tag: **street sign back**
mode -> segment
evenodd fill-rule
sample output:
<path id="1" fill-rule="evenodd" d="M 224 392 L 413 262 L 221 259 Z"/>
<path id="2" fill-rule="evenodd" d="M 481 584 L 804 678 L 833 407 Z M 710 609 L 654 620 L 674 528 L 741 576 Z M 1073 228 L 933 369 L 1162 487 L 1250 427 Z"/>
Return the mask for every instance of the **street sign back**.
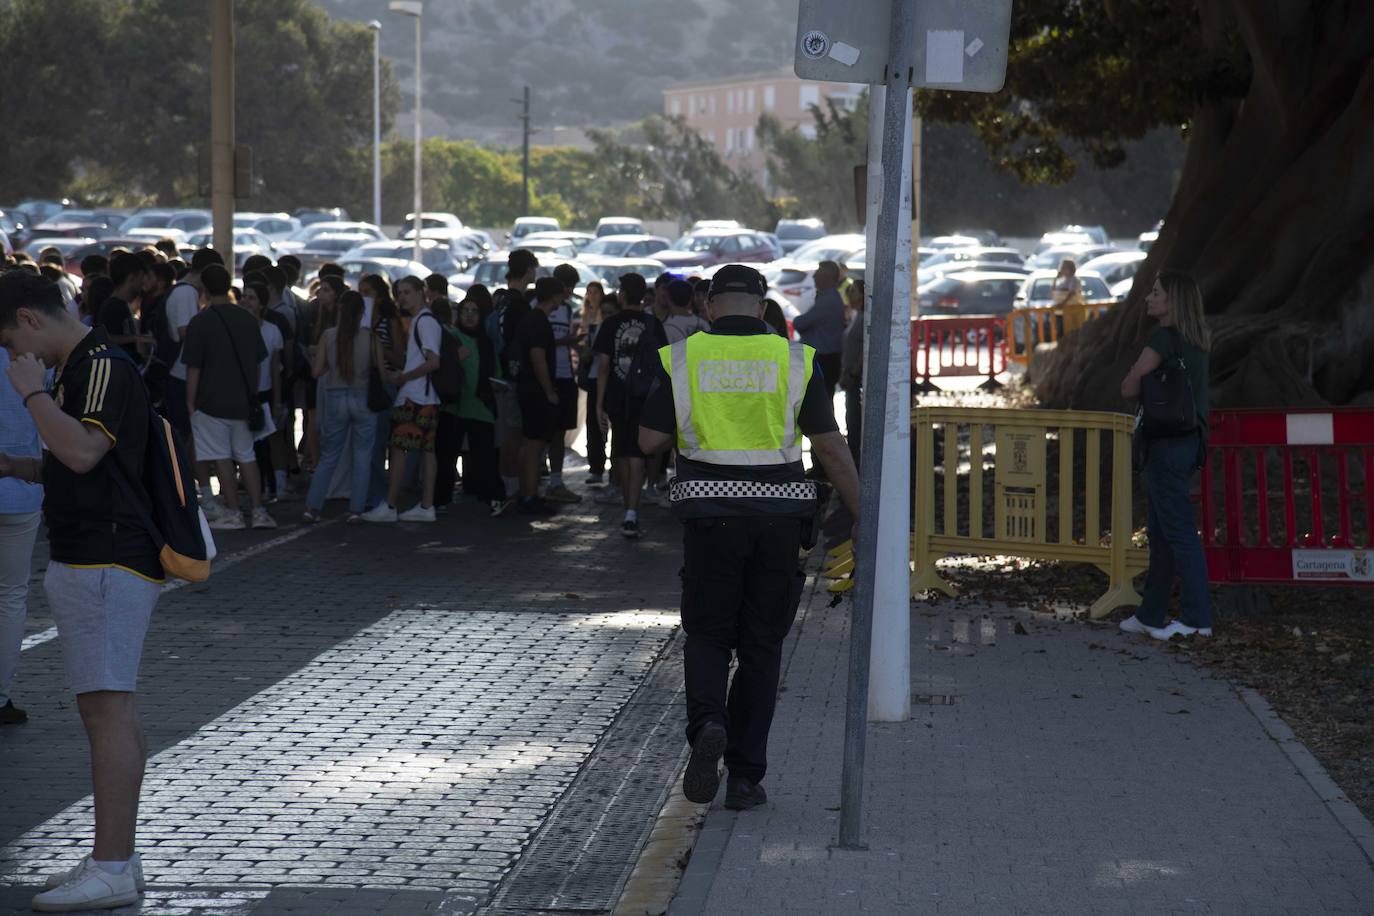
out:
<path id="1" fill-rule="evenodd" d="M 915 3 L 915 26 L 912 38 L 912 87 L 996 93 L 1004 86 L 1009 42 L 1012 0 L 800 0 L 794 71 L 800 79 L 877 84 L 884 82 L 893 2 Z"/>

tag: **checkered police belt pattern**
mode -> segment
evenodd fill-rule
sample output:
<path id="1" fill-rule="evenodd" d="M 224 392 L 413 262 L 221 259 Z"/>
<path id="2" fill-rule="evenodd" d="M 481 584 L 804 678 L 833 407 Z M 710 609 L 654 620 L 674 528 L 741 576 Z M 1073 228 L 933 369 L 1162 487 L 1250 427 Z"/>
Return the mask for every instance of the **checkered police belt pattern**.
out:
<path id="1" fill-rule="evenodd" d="M 814 500 L 817 496 L 816 483 L 809 481 L 780 484 L 740 481 L 693 480 L 674 482 L 671 488 L 671 501 L 676 502 L 692 499 L 711 498 L 760 498 L 806 500 Z"/>

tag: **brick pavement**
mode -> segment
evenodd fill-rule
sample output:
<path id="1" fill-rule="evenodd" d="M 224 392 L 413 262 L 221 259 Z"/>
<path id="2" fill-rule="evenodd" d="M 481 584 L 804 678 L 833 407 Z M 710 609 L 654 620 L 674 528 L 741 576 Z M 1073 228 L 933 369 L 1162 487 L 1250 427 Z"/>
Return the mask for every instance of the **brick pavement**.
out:
<path id="1" fill-rule="evenodd" d="M 1230 686 L 1111 626 L 1090 626 L 958 600 L 913 605 L 913 694 L 954 698 L 953 705 L 917 705 L 911 722 L 870 726 L 867 773 L 868 851 L 836 850 L 849 601 L 829 609 L 825 592 L 813 594 L 794 634 L 770 750 L 769 806 L 737 815 L 716 807 L 711 813 L 670 916 L 804 914 L 1236 914 L 1240 916 L 1305 916 L 1374 913 L 1374 872 L 1364 853 Z"/>
<path id="2" fill-rule="evenodd" d="M 583 504 L 548 520 L 489 519 L 481 508 L 465 504 L 434 526 L 351 527 L 332 523 L 216 574 L 211 582 L 163 594 L 145 652 L 140 688 L 151 753 L 139 841 L 151 887 L 139 912 L 148 914 L 391 913 L 467 913 L 491 899 L 664 650 L 676 626 L 677 527 L 663 512 L 649 510 L 642 542 L 626 543 L 615 528 L 616 514 Z M 0 811 L 0 912 L 24 912 L 38 878 L 77 859 L 88 842 L 91 815 L 84 740 L 63 683 L 56 640 L 25 650 L 16 691 L 33 721 L 0 733 L 0 764 L 7 802 Z M 247 532 L 221 538 L 226 556 L 275 535 Z M 32 596 L 31 634 L 49 625 L 40 589 Z"/>

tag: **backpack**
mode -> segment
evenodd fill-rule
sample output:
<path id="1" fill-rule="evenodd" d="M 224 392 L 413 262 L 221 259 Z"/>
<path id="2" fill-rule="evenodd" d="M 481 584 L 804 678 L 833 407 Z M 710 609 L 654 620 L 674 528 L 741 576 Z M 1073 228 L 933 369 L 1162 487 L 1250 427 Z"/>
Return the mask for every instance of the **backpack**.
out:
<path id="1" fill-rule="evenodd" d="M 455 336 L 449 332 L 440 324 L 441 335 L 439 352 L 440 362 L 439 368 L 427 376 L 427 386 L 431 386 L 440 399 L 441 403 L 454 404 L 460 399 L 464 383 L 464 375 L 459 354 L 461 345 Z M 412 330 L 417 349 L 422 349 L 418 333 L 418 317 Z M 439 323 L 434 315 L 430 313 L 429 317 Z"/>
<path id="2" fill-rule="evenodd" d="M 115 452 L 115 478 L 125 489 L 144 529 L 159 549 L 159 560 L 167 575 L 193 582 L 203 582 L 209 578 L 211 561 L 217 552 L 205 517 L 199 506 L 193 469 L 183 444 L 173 427 L 148 405 L 148 431 L 142 480 L 136 482 Z M 94 358 L 122 359 L 136 368 L 134 361 L 120 349 L 113 348 Z M 138 497 L 138 486 L 147 494 L 148 503 Z"/>
<path id="3" fill-rule="evenodd" d="M 645 327 L 639 339 L 624 382 L 625 394 L 628 400 L 642 401 L 648 398 L 654 382 L 662 371 L 662 364 L 657 350 L 666 343 L 666 336 L 662 325 L 652 313 L 644 311 Z"/>

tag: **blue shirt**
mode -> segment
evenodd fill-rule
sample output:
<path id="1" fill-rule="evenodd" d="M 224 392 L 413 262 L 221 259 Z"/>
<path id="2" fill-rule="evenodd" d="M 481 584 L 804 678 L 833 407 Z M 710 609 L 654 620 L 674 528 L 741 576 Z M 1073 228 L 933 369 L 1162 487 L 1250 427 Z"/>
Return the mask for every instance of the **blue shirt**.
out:
<path id="1" fill-rule="evenodd" d="M 0 347 L 0 453 L 30 458 L 41 458 L 41 448 L 37 430 L 27 409 L 5 373 L 10 361 L 7 351 Z M 43 494 L 42 486 L 8 477 L 0 479 L 0 514 L 22 514 L 40 511 Z"/>

